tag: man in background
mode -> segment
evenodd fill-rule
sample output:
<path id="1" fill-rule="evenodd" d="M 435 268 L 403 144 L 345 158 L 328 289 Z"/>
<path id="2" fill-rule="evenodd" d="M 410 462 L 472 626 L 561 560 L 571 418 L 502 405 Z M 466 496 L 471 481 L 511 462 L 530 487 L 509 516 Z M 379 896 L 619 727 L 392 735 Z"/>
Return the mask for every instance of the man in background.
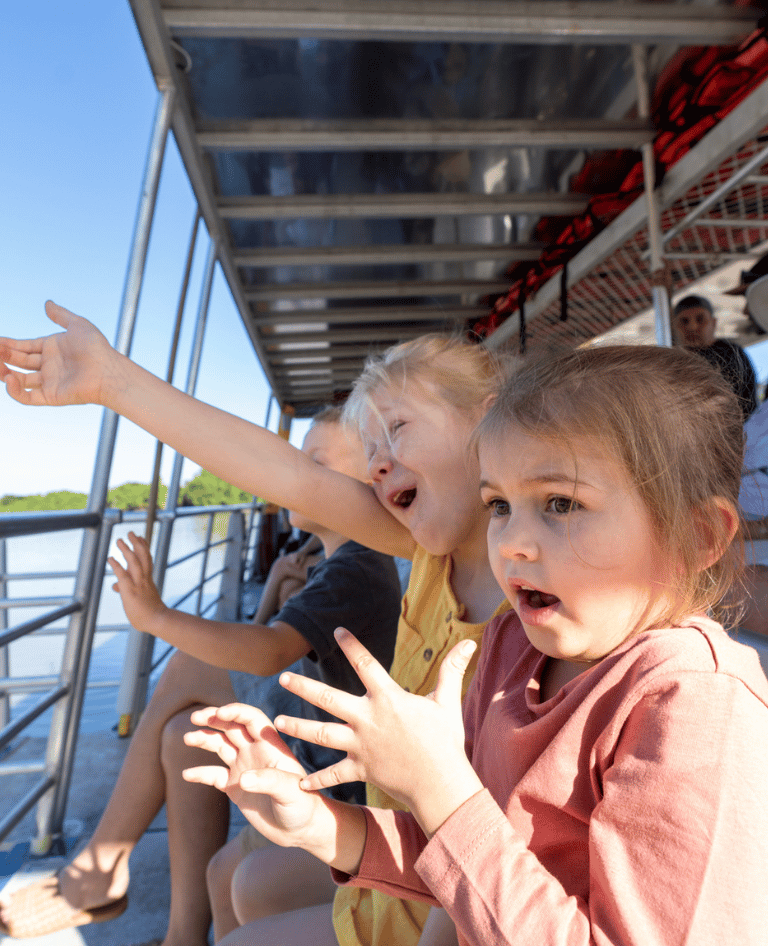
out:
<path id="1" fill-rule="evenodd" d="M 737 395 L 745 421 L 757 407 L 756 378 L 753 366 L 747 355 L 741 347 L 732 341 L 715 338 L 716 321 L 711 303 L 704 296 L 690 295 L 680 300 L 675 306 L 673 316 L 673 326 L 678 344 L 699 354 L 720 371 Z"/>

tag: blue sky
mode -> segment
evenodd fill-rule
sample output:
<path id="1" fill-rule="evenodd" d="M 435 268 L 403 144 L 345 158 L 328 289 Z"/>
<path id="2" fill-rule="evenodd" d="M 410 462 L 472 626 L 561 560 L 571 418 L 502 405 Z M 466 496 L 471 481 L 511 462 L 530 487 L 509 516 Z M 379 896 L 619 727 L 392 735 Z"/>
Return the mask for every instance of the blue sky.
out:
<path id="1" fill-rule="evenodd" d="M 127 0 L 27 0 L 22 4 L 4 4 L 0 32 L 0 113 L 3 125 L 0 153 L 0 179 L 4 181 L 0 230 L 0 269 L 2 273 L 0 335 L 36 337 L 57 329 L 45 317 L 42 304 L 49 297 L 96 323 L 110 341 L 114 340 L 147 148 L 157 102 L 156 90 Z M 0 417 L 3 447 L 0 462 L 0 495 L 44 492 L 60 488 L 89 491 L 102 409 L 89 406 L 45 409 L 22 407 L 0 392 Z M 169 141 L 131 356 L 150 370 L 163 377 L 194 209 L 193 198 L 171 135 Z M 217 266 L 197 394 L 201 398 L 263 425 L 266 417 L 268 388 L 222 276 Z M 148 481 L 152 471 L 154 441 L 133 425 L 121 420 L 111 482 Z M 191 337 L 208 241 L 203 227 L 198 245 L 176 372 L 177 385 L 185 382 Z M 185 464 L 184 479 L 195 474 L 197 467 Z M 167 480 L 171 457 L 167 449 L 164 473 Z M 299 424 L 292 439 L 298 439 L 306 425 Z"/>
<path id="2" fill-rule="evenodd" d="M 113 342 L 157 94 L 127 0 L 29 0 L 5 5 L 0 20 L 0 84 L 2 212 L 0 219 L 0 335 L 33 337 L 50 333 L 52 326 L 43 315 L 43 302 L 49 297 L 95 322 Z M 3 448 L 0 454 L 0 495 L 45 492 L 59 488 L 89 490 L 102 410 L 96 407 L 24 408 L 0 392 L 0 418 Z M 171 330 L 194 209 L 193 198 L 171 136 L 168 148 L 131 356 L 150 370 L 164 376 Z M 265 422 L 268 389 L 221 274 L 217 268 L 197 394 L 200 398 L 261 424 Z M 110 483 L 150 479 L 155 443 L 135 426 L 121 420 Z M 199 241 L 176 377 L 183 384 L 208 237 Z M 768 369 L 768 353 L 751 350 L 762 380 Z M 292 439 L 299 440 L 307 424 L 296 425 Z M 167 449 L 163 475 L 167 478 L 172 457 Z M 185 464 L 184 479 L 194 476 L 196 466 Z"/>

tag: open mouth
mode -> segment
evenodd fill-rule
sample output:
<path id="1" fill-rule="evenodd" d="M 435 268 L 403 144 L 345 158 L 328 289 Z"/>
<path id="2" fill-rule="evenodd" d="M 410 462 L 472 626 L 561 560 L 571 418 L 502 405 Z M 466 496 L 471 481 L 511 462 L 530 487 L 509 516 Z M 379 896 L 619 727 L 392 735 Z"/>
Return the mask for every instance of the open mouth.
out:
<path id="1" fill-rule="evenodd" d="M 560 599 L 556 596 L 532 588 L 520 587 L 518 592 L 521 602 L 531 609 L 536 610 L 546 608 L 558 603 Z"/>
<path id="2" fill-rule="evenodd" d="M 402 490 L 394 496 L 392 500 L 393 504 L 401 508 L 406 509 L 410 507 L 416 496 L 416 488 L 412 488 L 410 489 Z"/>

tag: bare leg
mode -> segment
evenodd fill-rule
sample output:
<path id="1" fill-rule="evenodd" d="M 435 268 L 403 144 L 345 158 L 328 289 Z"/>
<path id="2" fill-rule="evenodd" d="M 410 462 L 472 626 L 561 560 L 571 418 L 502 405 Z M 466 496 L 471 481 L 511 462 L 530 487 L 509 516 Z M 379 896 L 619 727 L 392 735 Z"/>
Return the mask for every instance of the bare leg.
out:
<path id="1" fill-rule="evenodd" d="M 216 946 L 309 946 L 339 946 L 333 927 L 331 903 L 322 905 L 280 914 L 262 919 L 238 928 L 219 942 Z"/>
<path id="2" fill-rule="evenodd" d="M 165 776 L 171 887 L 171 904 L 168 927 L 164 942 L 165 946 L 206 946 L 211 919 L 211 913 L 206 886 L 206 868 L 209 860 L 226 841 L 229 821 L 229 802 L 226 796 L 214 788 L 186 782 L 181 775 L 186 767 L 211 764 L 210 752 L 185 746 L 182 735 L 194 728 L 189 719 L 189 707 L 171 719 L 163 729 L 161 758 Z M 230 691 L 227 701 L 234 700 L 234 693 Z"/>
<path id="3" fill-rule="evenodd" d="M 165 774 L 161 761 L 161 746 L 163 730 L 171 718 L 197 704 L 218 705 L 233 699 L 227 671 L 211 667 L 178 651 L 173 656 L 161 678 L 133 736 L 116 784 L 99 824 L 87 845 L 60 874 L 60 889 L 67 901 L 77 907 L 91 907 L 117 899 L 126 892 L 129 880 L 128 861 L 129 855 L 164 803 L 166 792 Z"/>
<path id="4" fill-rule="evenodd" d="M 455 925 L 445 910 L 441 908 L 433 907 L 430 913 L 419 940 L 419 946 L 458 946 L 458 938 Z"/>
<path id="5" fill-rule="evenodd" d="M 232 882 L 232 901 L 234 913 L 239 923 L 243 924 L 277 914 L 325 905 L 330 913 L 337 888 L 326 865 L 301 849 L 291 848 L 269 847 L 251 852 L 236 868 Z"/>
<path id="6" fill-rule="evenodd" d="M 209 861 L 206 875 L 208 893 L 213 919 L 213 937 L 215 944 L 240 925 L 235 915 L 232 903 L 232 878 L 244 855 L 240 835 L 238 835 L 217 851 Z"/>

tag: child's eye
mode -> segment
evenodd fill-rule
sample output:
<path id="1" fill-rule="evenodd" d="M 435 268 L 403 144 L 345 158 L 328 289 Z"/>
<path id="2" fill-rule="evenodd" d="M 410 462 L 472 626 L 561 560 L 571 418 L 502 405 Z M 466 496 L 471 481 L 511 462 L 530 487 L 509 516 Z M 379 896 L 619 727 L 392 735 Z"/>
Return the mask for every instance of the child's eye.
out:
<path id="1" fill-rule="evenodd" d="M 484 504 L 485 508 L 490 510 L 492 517 L 504 517 L 509 515 L 510 511 L 509 503 L 501 499 L 492 499 Z"/>
<path id="2" fill-rule="evenodd" d="M 390 438 L 394 436 L 404 424 L 405 422 L 401 420 L 395 420 L 390 424 L 389 429 L 389 434 Z"/>
<path id="3" fill-rule="evenodd" d="M 548 512 L 558 515 L 566 515 L 581 508 L 581 504 L 571 497 L 561 496 L 553 496 L 547 502 L 545 509 Z"/>

